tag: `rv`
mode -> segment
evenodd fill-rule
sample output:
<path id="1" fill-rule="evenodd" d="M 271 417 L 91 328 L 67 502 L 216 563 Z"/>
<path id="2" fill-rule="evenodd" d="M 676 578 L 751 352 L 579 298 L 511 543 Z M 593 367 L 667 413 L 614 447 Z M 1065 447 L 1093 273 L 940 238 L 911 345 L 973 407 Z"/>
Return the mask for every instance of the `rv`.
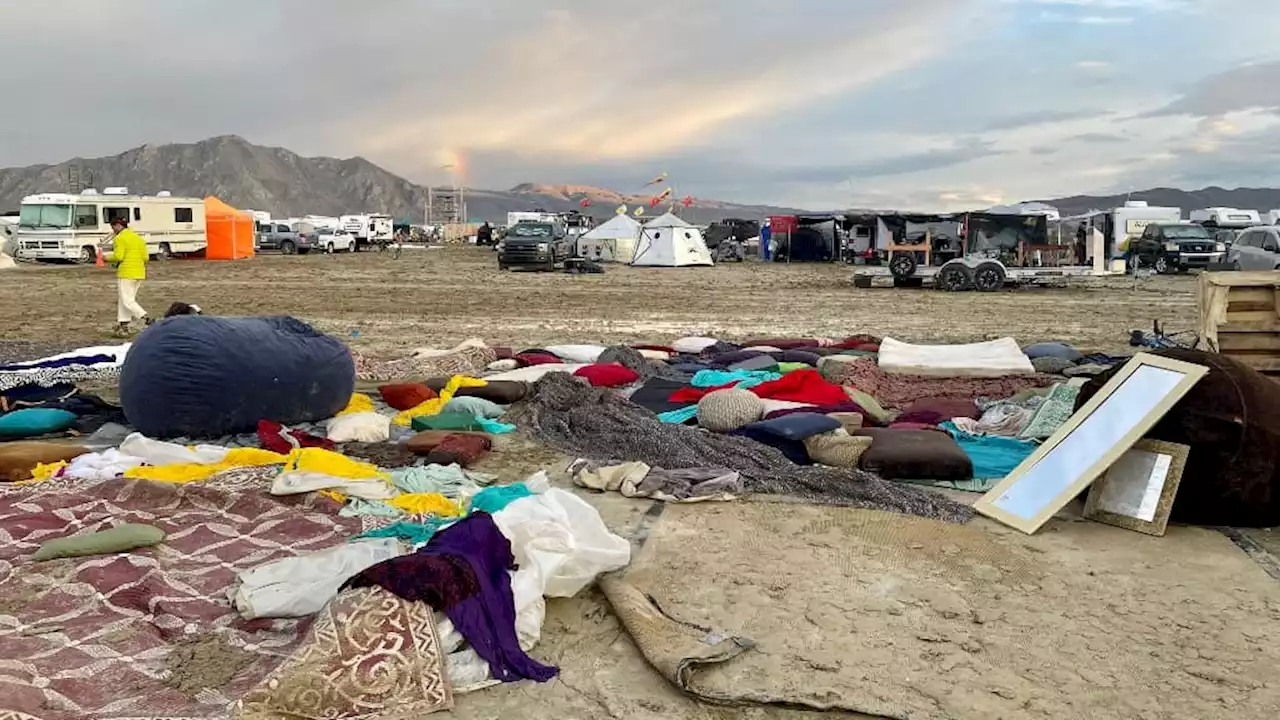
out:
<path id="1" fill-rule="evenodd" d="M 126 188 L 108 188 L 100 194 L 91 189 L 79 194 L 49 193 L 26 196 L 21 203 L 17 234 L 19 258 L 41 260 L 68 260 L 90 263 L 95 262 L 98 246 L 111 235 L 110 221 L 119 217 L 129 217 L 129 227 L 145 239 L 151 255 L 164 259 L 176 254 L 200 252 L 207 246 L 204 199 L 173 197 L 165 193 L 155 196 L 129 195 Z"/>
<path id="2" fill-rule="evenodd" d="M 1267 212 L 1266 220 L 1265 224 L 1272 225 L 1280 224 L 1280 209 L 1272 209 Z"/>
<path id="3" fill-rule="evenodd" d="M 372 245 L 390 243 L 394 238 L 394 228 L 392 219 L 390 215 L 376 214 L 363 214 L 361 215 L 345 215 L 340 217 L 341 227 L 354 237 L 357 249 Z"/>

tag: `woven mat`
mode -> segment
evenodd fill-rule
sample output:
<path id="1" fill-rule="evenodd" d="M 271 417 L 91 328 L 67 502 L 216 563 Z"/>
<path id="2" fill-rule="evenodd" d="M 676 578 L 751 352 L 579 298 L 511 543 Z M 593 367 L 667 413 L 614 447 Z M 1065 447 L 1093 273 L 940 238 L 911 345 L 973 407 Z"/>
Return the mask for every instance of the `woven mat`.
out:
<path id="1" fill-rule="evenodd" d="M 0 718 L 164 718 L 171 720 L 226 718 L 231 703 L 259 684 L 297 647 L 310 624 L 309 620 L 241 620 L 225 596 L 237 572 L 271 560 L 335 546 L 360 532 L 360 520 L 338 517 L 336 504 L 318 496 L 275 498 L 266 493 L 263 480 L 248 473 L 235 473 L 203 483 L 184 485 L 125 480 L 93 484 L 56 480 L 24 487 L 0 486 Z M 152 524 L 169 533 L 163 544 L 135 552 L 34 563 L 29 558 L 43 541 L 77 531 L 95 529 L 125 522 Z"/>
<path id="2" fill-rule="evenodd" d="M 893 718 L 1162 718 L 1273 718 L 1280 696 L 1280 586 L 1220 533 L 1179 526 L 1160 539 L 1090 522 L 1055 521 L 1031 538 L 981 518 L 963 526 L 869 510 L 790 505 L 667 506 L 628 571 L 601 586 L 649 663 L 673 683 L 701 700 L 730 705 L 762 704 L 852 711 Z"/>

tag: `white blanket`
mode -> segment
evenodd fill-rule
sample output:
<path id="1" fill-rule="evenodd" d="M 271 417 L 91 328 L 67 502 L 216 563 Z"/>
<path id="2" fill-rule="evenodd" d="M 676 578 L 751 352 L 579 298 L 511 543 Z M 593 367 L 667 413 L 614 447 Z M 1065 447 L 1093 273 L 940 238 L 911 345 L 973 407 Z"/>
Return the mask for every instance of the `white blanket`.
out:
<path id="1" fill-rule="evenodd" d="M 957 345 L 915 345 L 884 337 L 880 345 L 878 360 L 879 368 L 887 373 L 945 377 L 997 377 L 1011 375 L 1033 374 L 1036 370 L 1013 338 L 1004 338 L 986 342 Z"/>

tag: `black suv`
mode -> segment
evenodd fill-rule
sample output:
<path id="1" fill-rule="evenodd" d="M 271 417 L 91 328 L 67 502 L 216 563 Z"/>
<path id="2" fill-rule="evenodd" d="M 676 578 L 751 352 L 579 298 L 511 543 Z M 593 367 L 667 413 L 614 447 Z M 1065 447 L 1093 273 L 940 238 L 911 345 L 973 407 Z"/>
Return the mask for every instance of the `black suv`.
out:
<path id="1" fill-rule="evenodd" d="M 1128 251 L 1128 259 L 1130 270 L 1135 266 L 1154 268 L 1158 273 L 1167 274 L 1183 271 L 1192 268 L 1204 269 L 1210 266 L 1224 262 L 1226 253 L 1226 245 L 1217 240 L 1202 226 L 1189 223 L 1153 223 L 1146 226 L 1141 236 L 1131 241 Z"/>
<path id="2" fill-rule="evenodd" d="M 499 270 L 505 270 L 511 267 L 526 267 L 540 269 L 554 270 L 558 264 L 562 264 L 574 254 L 574 244 L 567 236 L 567 228 L 560 223 L 521 222 L 510 227 L 497 247 Z"/>

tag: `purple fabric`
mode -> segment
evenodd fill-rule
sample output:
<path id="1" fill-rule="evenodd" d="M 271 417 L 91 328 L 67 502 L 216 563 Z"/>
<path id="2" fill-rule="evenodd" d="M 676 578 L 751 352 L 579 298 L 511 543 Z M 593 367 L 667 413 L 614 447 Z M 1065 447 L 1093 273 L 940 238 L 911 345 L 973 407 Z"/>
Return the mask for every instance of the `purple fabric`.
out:
<path id="1" fill-rule="evenodd" d="M 558 674 L 557 668 L 540 664 L 531 658 L 520 648 L 515 628 L 516 611 L 508 571 L 517 569 L 509 542 L 486 512 L 477 512 L 433 535 L 427 546 L 414 553 L 384 561 L 365 570 L 347 582 L 350 587 L 380 586 L 402 598 L 426 602 L 447 615 L 461 635 L 489 665 L 493 677 L 506 683 L 529 678 L 543 683 Z"/>

